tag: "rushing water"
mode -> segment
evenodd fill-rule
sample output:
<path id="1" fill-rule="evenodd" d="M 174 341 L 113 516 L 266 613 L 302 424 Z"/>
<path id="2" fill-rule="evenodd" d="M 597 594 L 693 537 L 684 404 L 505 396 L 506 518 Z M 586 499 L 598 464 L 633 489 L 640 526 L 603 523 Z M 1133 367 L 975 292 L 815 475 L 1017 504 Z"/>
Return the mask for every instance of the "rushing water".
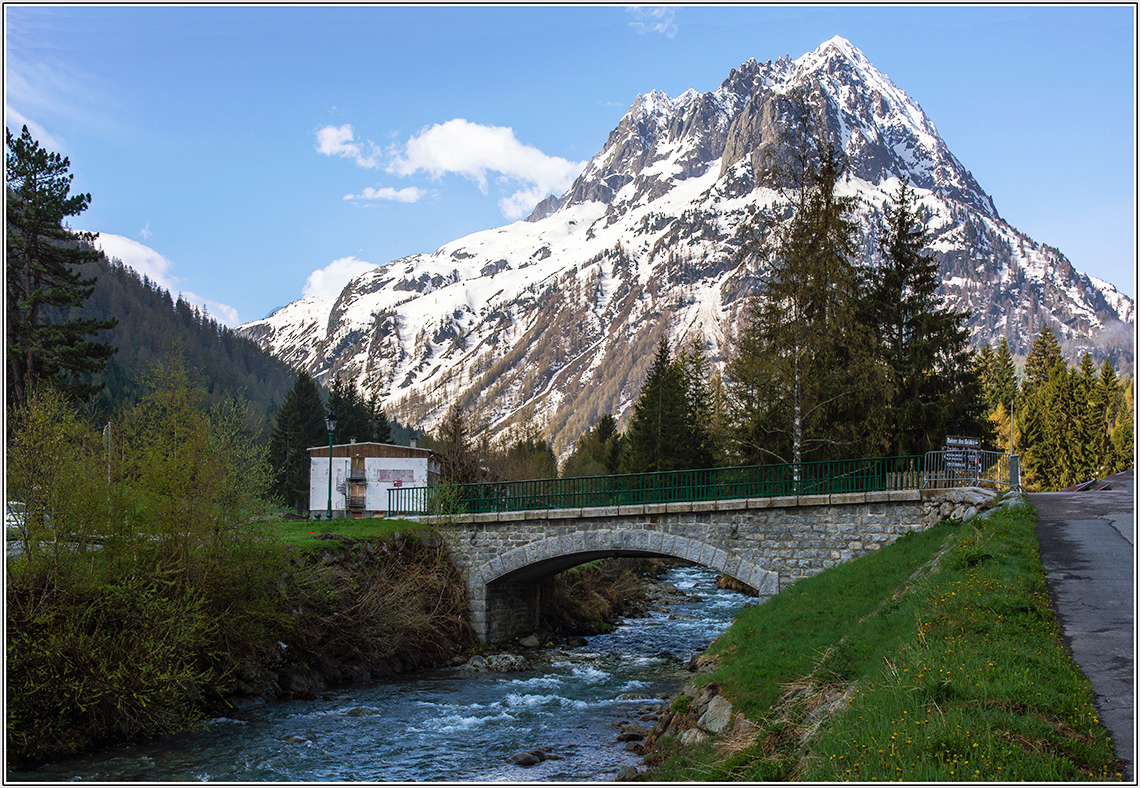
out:
<path id="1" fill-rule="evenodd" d="M 331 690 L 322 700 L 277 702 L 211 721 L 205 730 L 149 743 L 124 745 L 46 765 L 32 772 L 8 773 L 8 781 L 312 782 L 331 781 L 437 781 L 460 782 L 610 781 L 622 765 L 640 763 L 617 739 L 621 723 L 635 721 L 658 693 L 673 692 L 690 677 L 685 667 L 691 655 L 702 650 L 729 625 L 736 611 L 753 600 L 715 587 L 716 575 L 695 566 L 670 570 L 666 578 L 691 597 L 645 619 L 629 619 L 612 633 L 590 637 L 585 647 L 528 654 L 533 670 L 513 673 L 474 673 L 461 668 L 424 671 L 363 686 Z M 555 757 L 528 768 L 507 761 L 515 753 L 538 749 Z"/>

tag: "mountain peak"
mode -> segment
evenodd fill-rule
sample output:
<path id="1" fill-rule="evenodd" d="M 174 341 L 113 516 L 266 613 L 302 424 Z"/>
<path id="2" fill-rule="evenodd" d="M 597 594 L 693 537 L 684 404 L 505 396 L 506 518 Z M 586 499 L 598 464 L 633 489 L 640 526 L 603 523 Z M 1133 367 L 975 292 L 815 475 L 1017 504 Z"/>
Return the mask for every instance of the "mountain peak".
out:
<path id="1" fill-rule="evenodd" d="M 545 422 L 559 454 L 567 450 L 598 414 L 628 415 L 663 331 L 675 342 L 703 340 L 713 363 L 722 362 L 747 297 L 758 290 L 758 272 L 740 264 L 738 231 L 754 209 L 779 207 L 764 174 L 764 154 L 780 137 L 792 89 L 805 89 L 819 105 L 818 121 L 847 156 L 850 176 L 842 188 L 858 198 L 867 241 L 863 263 L 875 260 L 874 228 L 905 178 L 928 217 L 929 248 L 940 264 L 943 296 L 951 309 L 971 311 L 969 327 L 976 343 L 1008 339 L 1015 354 L 1024 354 L 1040 325 L 1050 325 L 1072 346 L 1103 347 L 1123 370 L 1132 366 L 1132 345 L 1103 339 L 1134 319 L 1133 300 L 1075 270 L 1062 254 L 1034 242 L 1002 221 L 988 196 L 951 153 L 919 106 L 872 65 L 858 48 L 838 35 L 794 61 L 788 57 L 743 63 L 710 93 L 687 90 L 673 99 L 660 89 L 639 95 L 567 193 L 540 202 L 527 221 L 472 234 L 427 253 L 388 263 L 348 285 L 335 303 L 300 300 L 245 328 L 244 333 L 323 380 L 346 374 L 403 422 L 432 426 L 452 402 L 466 401 L 499 430 L 526 411 Z"/>
<path id="2" fill-rule="evenodd" d="M 850 57 L 857 56 L 862 57 L 862 53 L 847 39 L 839 35 L 835 35 L 830 39 L 824 42 L 817 48 L 816 52 L 822 52 L 828 49 L 834 49 L 839 51 Z"/>

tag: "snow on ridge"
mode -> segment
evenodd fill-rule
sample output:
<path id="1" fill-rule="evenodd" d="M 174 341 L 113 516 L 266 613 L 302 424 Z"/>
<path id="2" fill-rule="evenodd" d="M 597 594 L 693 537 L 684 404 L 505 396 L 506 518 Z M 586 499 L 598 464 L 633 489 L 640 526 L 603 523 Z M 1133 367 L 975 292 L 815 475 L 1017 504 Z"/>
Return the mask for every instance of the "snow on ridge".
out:
<path id="1" fill-rule="evenodd" d="M 1128 323 L 1135 323 L 1135 303 L 1133 299 L 1119 291 L 1115 286 L 1108 282 L 1092 275 L 1086 274 L 1091 283 L 1104 297 L 1106 301 L 1120 316 L 1122 321 Z"/>
<path id="2" fill-rule="evenodd" d="M 565 204 L 542 219 L 483 230 L 446 243 L 433 252 L 395 260 L 355 279 L 335 303 L 295 303 L 242 328 L 273 327 L 256 338 L 325 374 L 335 361 L 315 357 L 339 346 L 338 368 L 352 369 L 362 387 L 382 388 L 386 404 L 427 402 L 408 416 L 430 423 L 492 367 L 503 383 L 482 405 L 495 423 L 530 403 L 541 420 L 556 412 L 555 399 L 573 406 L 578 392 L 565 386 L 577 373 L 583 387 L 595 380 L 604 361 L 613 376 L 613 346 L 643 336 L 647 319 L 666 319 L 672 339 L 700 333 L 710 338 L 714 355 L 723 349 L 742 292 L 730 242 L 748 207 L 772 201 L 764 188 L 742 189 L 731 171 L 720 179 L 720 161 L 698 161 L 693 154 L 704 149 L 700 134 L 731 118 L 765 85 L 792 82 L 812 62 L 825 91 L 838 106 L 841 126 L 858 149 L 881 144 L 898 163 L 865 171 L 870 181 L 853 176 L 840 190 L 861 197 L 860 221 L 868 222 L 898 193 L 898 175 L 922 173 L 928 181 L 911 185 L 920 203 L 931 211 L 932 250 L 946 256 L 955 274 L 943 283 L 959 300 L 957 308 L 999 304 L 1007 311 L 1001 325 L 1025 319 L 1026 295 L 1009 285 L 1017 278 L 1049 284 L 1050 309 L 1080 319 L 1082 328 L 1101 325 L 1104 303 L 1132 321 L 1133 302 L 1107 283 L 1089 278 L 1106 302 L 1091 298 L 1091 287 L 1056 282 L 1056 260 L 1027 239 L 1021 251 L 1015 231 L 977 202 L 980 190 L 944 145 L 920 108 L 845 39 L 837 37 L 795 61 L 785 58 L 759 65 L 751 59 L 710 94 L 690 89 L 673 99 L 660 90 L 639 96 L 581 177 L 580 201 Z M 561 332 L 534 332 L 541 315 L 553 310 L 586 339 L 574 347 Z M 555 374 L 528 366 L 554 343 L 568 352 Z M 615 158 L 633 133 L 642 135 L 643 151 L 635 149 L 624 172 Z M 614 193 L 598 186 L 599 171 L 626 183 Z M 677 116 L 699 106 L 710 126 L 693 129 L 690 115 Z M 1009 261 L 994 269 L 991 244 L 1010 249 Z M 699 270 L 695 279 L 675 278 L 677 261 Z M 630 380 L 615 397 L 631 402 L 639 381 Z M 660 130 L 686 128 L 686 135 L 669 140 Z M 984 229 L 981 241 L 967 237 L 970 225 Z M 516 347 L 529 334 L 540 350 Z M 525 391 L 524 374 L 542 382 Z M 613 251 L 621 244 L 621 274 Z M 997 330 L 978 323 L 974 332 Z M 510 364 L 493 366 L 510 355 Z"/>

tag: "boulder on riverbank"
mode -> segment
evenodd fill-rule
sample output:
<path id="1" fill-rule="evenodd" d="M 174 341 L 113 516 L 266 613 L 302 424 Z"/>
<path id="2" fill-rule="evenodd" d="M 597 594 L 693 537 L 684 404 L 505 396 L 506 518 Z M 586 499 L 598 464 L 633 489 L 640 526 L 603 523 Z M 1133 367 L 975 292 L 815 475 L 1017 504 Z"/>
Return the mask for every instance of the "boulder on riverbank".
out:
<path id="1" fill-rule="evenodd" d="M 540 749 L 535 750 L 524 751 L 514 754 L 508 758 L 508 762 L 521 766 L 528 767 L 533 766 L 545 760 L 559 760 L 561 757 Z"/>
<path id="2" fill-rule="evenodd" d="M 692 684 L 685 685 L 664 713 L 646 740 L 647 747 L 660 740 L 674 738 L 684 745 L 696 744 L 712 737 L 726 734 L 743 724 L 748 724 L 742 714 L 735 714 L 731 702 L 719 693 L 719 687 L 715 682 L 699 688 Z"/>
<path id="3" fill-rule="evenodd" d="M 528 660 L 520 655 L 502 653 L 484 656 L 476 655 L 471 657 L 465 665 L 466 669 L 477 672 L 516 672 L 529 670 L 532 666 Z"/>

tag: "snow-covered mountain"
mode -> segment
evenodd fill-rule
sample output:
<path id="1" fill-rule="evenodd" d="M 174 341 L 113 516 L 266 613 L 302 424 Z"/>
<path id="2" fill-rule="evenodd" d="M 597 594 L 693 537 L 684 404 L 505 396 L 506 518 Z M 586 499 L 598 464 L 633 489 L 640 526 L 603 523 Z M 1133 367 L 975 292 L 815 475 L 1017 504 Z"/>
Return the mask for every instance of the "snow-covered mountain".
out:
<path id="1" fill-rule="evenodd" d="M 459 238 L 435 251 L 390 262 L 354 279 L 335 300 L 304 299 L 237 330 L 325 382 L 346 374 L 366 393 L 377 392 L 395 419 L 430 427 L 458 400 L 499 429 L 522 417 L 543 421 L 561 453 L 605 411 L 622 418 L 631 410 L 664 329 L 674 343 L 704 337 L 711 359 L 721 361 L 744 301 L 757 280 L 738 260 L 736 232 L 752 208 L 777 199 L 761 175 L 760 161 L 775 142 L 793 90 L 808 89 L 815 95 L 832 140 L 848 154 L 850 176 L 841 188 L 860 199 L 867 260 L 873 258 L 873 224 L 905 176 L 925 206 L 948 305 L 971 310 L 970 330 L 978 343 L 1007 337 L 1015 354 L 1024 354 L 1041 326 L 1049 324 L 1070 347 L 1088 347 L 1101 357 L 1110 353 L 1120 369 L 1133 367 L 1134 302 L 1112 286 L 1075 270 L 1062 253 L 1034 241 L 1002 221 L 992 200 L 946 146 L 921 108 L 848 42 L 838 36 L 796 60 L 747 61 L 712 92 L 687 91 L 674 99 L 656 91 L 639 97 L 567 193 L 547 199 L 524 221 Z"/>

